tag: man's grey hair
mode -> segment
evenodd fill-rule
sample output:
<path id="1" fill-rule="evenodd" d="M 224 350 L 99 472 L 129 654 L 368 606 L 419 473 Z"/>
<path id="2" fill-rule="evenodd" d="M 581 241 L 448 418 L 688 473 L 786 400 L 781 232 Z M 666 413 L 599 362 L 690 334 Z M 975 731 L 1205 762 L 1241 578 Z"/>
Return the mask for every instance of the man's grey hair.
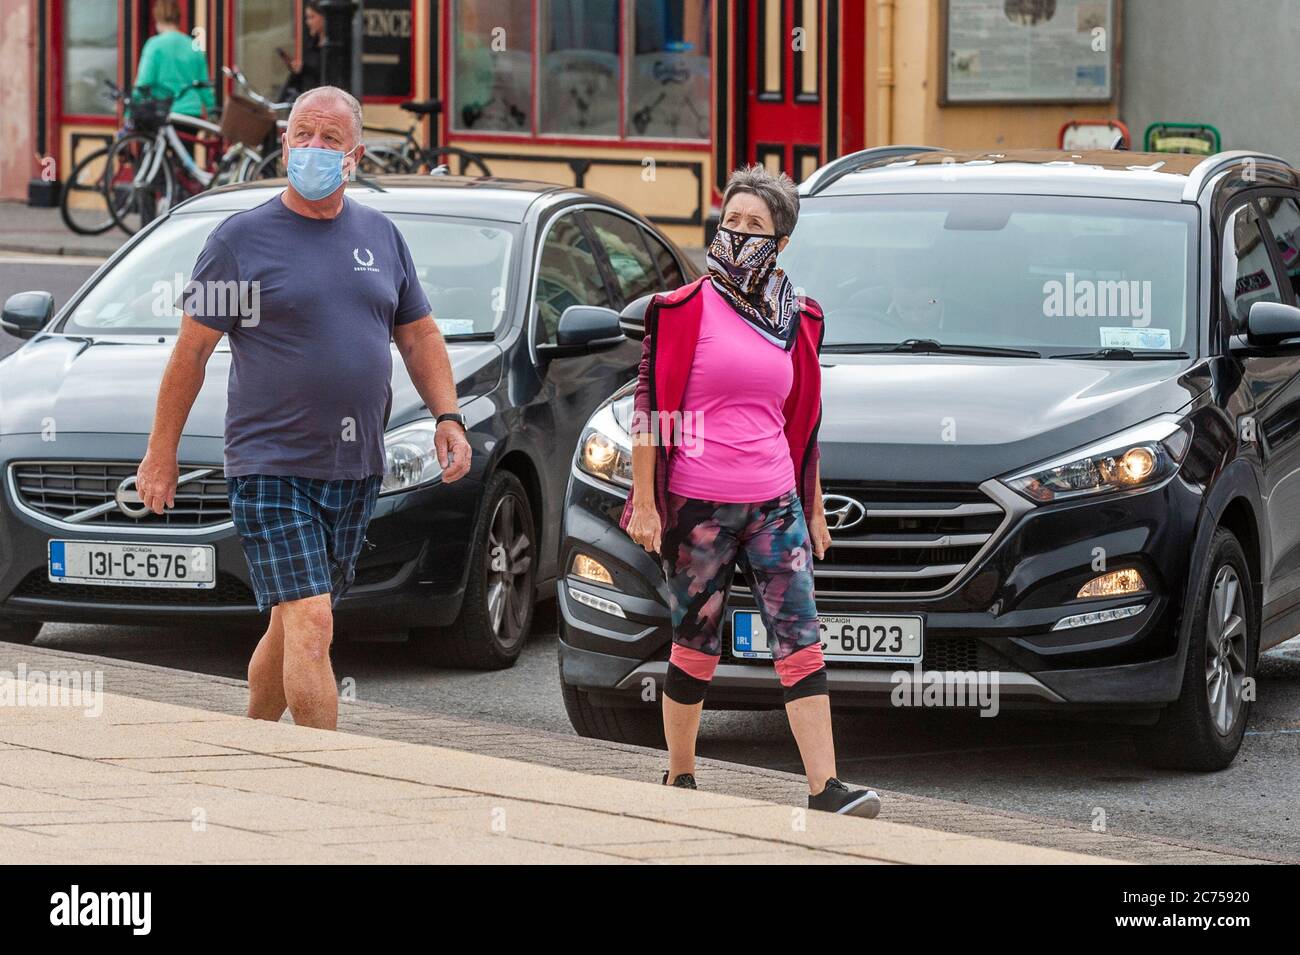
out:
<path id="1" fill-rule="evenodd" d="M 294 116 L 299 109 L 322 97 L 330 97 L 343 104 L 351 114 L 354 134 L 354 142 L 359 143 L 363 135 L 362 107 L 358 100 L 345 90 L 334 86 L 321 86 L 306 91 L 295 100 L 289 116 L 289 124 L 292 125 Z"/>
<path id="2" fill-rule="evenodd" d="M 778 237 L 791 235 L 797 222 L 799 213 L 799 198 L 796 185 L 784 172 L 774 174 L 761 164 L 753 164 L 736 169 L 728 179 L 722 198 L 722 213 L 724 217 L 728 203 L 736 194 L 747 193 L 755 195 L 765 203 L 772 217 L 775 232 Z"/>

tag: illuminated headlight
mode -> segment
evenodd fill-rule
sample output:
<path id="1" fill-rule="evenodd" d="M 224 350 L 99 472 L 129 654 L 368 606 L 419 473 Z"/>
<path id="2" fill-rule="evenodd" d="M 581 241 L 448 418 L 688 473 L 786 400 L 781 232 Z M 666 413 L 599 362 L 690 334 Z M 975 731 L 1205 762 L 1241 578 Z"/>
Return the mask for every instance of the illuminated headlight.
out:
<path id="1" fill-rule="evenodd" d="M 437 459 L 435 444 L 436 422 L 432 419 L 424 419 L 392 430 L 385 435 L 384 444 L 386 462 L 385 471 L 380 490 L 381 494 L 403 491 L 434 482 L 440 478 L 442 471 Z"/>
<path id="2" fill-rule="evenodd" d="M 1084 584 L 1077 593 L 1077 599 L 1098 598 L 1108 598 L 1141 592 L 1146 589 L 1145 581 L 1138 570 L 1130 568 L 1110 572 L 1096 577 Z"/>
<path id="3" fill-rule="evenodd" d="M 582 434 L 577 451 L 577 466 L 585 473 L 609 483 L 625 488 L 632 488 L 632 454 L 630 434 L 620 421 L 620 412 L 625 416 L 630 407 L 630 399 L 623 399 L 601 408 L 592 416 Z"/>
<path id="4" fill-rule="evenodd" d="M 583 554 L 577 554 L 574 558 L 571 570 L 575 576 L 584 578 L 595 582 L 612 586 L 613 582 L 612 576 L 606 567 L 595 559 Z"/>
<path id="5" fill-rule="evenodd" d="M 1003 483 L 1036 503 L 1045 503 L 1157 485 L 1176 473 L 1191 443 L 1192 429 L 1189 423 L 1173 417 L 1161 417 L 1137 426 L 1103 441 L 1002 479 Z"/>

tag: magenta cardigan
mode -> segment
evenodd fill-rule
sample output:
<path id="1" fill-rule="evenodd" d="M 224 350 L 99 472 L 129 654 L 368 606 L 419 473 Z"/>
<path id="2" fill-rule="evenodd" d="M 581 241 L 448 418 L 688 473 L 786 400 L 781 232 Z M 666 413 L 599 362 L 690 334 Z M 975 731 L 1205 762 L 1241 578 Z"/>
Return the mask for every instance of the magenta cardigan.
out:
<path id="1" fill-rule="evenodd" d="M 681 404 L 698 339 L 702 309 L 701 286 L 710 279 L 705 276 L 670 293 L 655 295 L 645 313 L 645 329 L 631 428 L 633 436 L 656 430 L 651 423 L 659 423 L 655 476 L 655 505 L 661 521 L 666 527 L 668 474 L 675 421 L 680 421 Z M 819 305 L 811 298 L 801 297 L 796 318 L 795 344 L 792 349 L 793 385 L 783 408 L 786 436 L 801 501 L 810 503 L 815 496 L 816 464 L 819 458 L 817 435 L 821 419 L 821 377 L 818 357 L 824 333 L 823 313 Z M 632 516 L 633 497 L 630 492 L 619 525 L 625 530 Z"/>

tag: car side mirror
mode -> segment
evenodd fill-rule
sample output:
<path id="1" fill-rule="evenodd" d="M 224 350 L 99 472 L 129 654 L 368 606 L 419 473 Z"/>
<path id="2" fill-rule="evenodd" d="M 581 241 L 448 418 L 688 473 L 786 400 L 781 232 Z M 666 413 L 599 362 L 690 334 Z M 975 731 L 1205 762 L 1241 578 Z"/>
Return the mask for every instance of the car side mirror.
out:
<path id="1" fill-rule="evenodd" d="M 600 306 L 574 305 L 568 307 L 561 315 L 558 323 L 555 342 L 538 344 L 538 353 L 550 357 L 568 357 L 590 353 L 611 348 L 626 340 L 619 324 L 619 315 L 612 309 Z"/>
<path id="2" fill-rule="evenodd" d="M 650 293 L 639 298 L 628 304 L 619 315 L 619 325 L 624 335 L 629 339 L 640 340 L 645 337 L 645 314 L 651 301 L 656 293 Z"/>
<path id="3" fill-rule="evenodd" d="M 48 323 L 54 312 L 54 298 L 48 291 L 27 291 L 13 294 L 5 301 L 0 319 L 0 326 L 7 332 L 19 338 L 32 338 Z"/>
<path id="4" fill-rule="evenodd" d="M 1274 350 L 1300 348 L 1300 308 L 1280 303 L 1259 301 L 1252 304 L 1247 317 L 1246 339 L 1252 347 Z"/>

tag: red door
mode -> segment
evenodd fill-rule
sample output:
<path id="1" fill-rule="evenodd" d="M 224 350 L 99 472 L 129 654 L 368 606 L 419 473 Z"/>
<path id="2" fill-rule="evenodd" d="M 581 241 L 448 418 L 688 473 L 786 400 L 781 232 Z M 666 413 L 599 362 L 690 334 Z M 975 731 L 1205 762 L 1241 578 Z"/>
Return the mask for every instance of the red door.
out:
<path id="1" fill-rule="evenodd" d="M 760 162 L 774 171 L 786 171 L 797 183 L 821 164 L 823 135 L 822 44 L 822 0 L 746 0 L 737 6 L 746 18 L 745 43 L 747 58 L 745 133 L 743 137 L 745 162 Z"/>

